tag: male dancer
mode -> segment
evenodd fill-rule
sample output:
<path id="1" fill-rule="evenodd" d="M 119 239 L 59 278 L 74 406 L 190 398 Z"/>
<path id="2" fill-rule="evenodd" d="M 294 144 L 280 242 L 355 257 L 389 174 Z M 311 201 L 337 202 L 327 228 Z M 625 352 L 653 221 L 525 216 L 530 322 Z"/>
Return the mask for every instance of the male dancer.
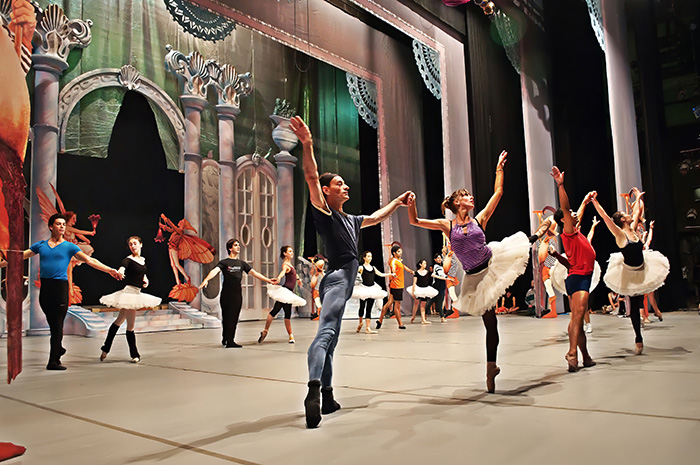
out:
<path id="1" fill-rule="evenodd" d="M 577 215 L 571 211 L 568 196 L 563 185 L 564 179 L 564 173 L 554 166 L 551 173 L 558 187 L 558 191 L 560 207 L 554 214 L 554 219 L 562 231 L 561 236 L 564 249 L 570 266 L 568 276 L 566 280 L 566 289 L 570 299 L 571 319 L 568 328 L 569 339 L 570 343 L 569 350 L 565 357 L 569 372 L 574 372 L 578 370 L 577 348 L 582 352 L 583 367 L 590 367 L 596 364 L 590 356 L 587 349 L 587 340 L 583 326 L 583 320 L 584 314 L 588 308 L 589 290 L 591 286 L 596 254 L 590 243 L 577 226 L 578 220 Z M 590 194 L 583 201 L 587 204 L 590 200 Z"/>
<path id="2" fill-rule="evenodd" d="M 358 268 L 358 242 L 360 229 L 378 224 L 386 219 L 401 206 L 406 206 L 411 191 L 406 192 L 369 216 L 354 216 L 343 212 L 343 205 L 349 198 L 349 188 L 341 176 L 333 173 L 326 173 L 320 176 L 314 154 L 312 137 L 309 129 L 300 116 L 291 118 L 291 128 L 303 145 L 303 167 L 312 205 L 312 213 L 316 228 L 325 245 L 328 268 L 319 288 L 323 310 L 319 320 L 318 332 L 308 351 L 309 380 L 308 385 L 309 390 L 304 402 L 307 428 L 316 428 L 321 420 L 321 414 L 329 414 L 339 409 L 340 405 L 334 400 L 331 383 L 333 354 L 337 343 L 346 302 L 351 297 Z"/>

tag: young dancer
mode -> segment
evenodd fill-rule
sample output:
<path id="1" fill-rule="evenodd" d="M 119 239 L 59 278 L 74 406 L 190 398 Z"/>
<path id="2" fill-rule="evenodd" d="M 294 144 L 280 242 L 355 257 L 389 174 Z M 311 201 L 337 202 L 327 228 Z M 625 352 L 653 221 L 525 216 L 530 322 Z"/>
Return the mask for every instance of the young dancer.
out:
<path id="1" fill-rule="evenodd" d="M 310 320 L 315 321 L 319 318 L 322 308 L 319 290 L 318 287 L 325 274 L 325 260 L 320 256 L 315 256 L 313 262 L 313 275 L 310 281 L 310 285 L 312 293 L 312 306 L 315 306 L 315 310 L 312 311 Z"/>
<path id="2" fill-rule="evenodd" d="M 362 280 L 361 284 L 354 286 L 352 298 L 360 300 L 359 313 L 359 323 L 356 332 L 360 332 L 363 325 L 363 314 L 365 320 L 367 334 L 376 334 L 377 332 L 371 329 L 371 313 L 375 299 L 382 299 L 387 296 L 387 292 L 382 289 L 375 281 L 375 276 L 385 277 L 389 277 L 393 274 L 381 272 L 372 265 L 371 266 L 372 254 L 370 251 L 365 251 L 362 256 L 363 263 L 359 268 L 358 273 Z"/>
<path id="3" fill-rule="evenodd" d="M 415 272 L 403 264 L 402 258 L 402 248 L 398 245 L 392 245 L 391 252 L 392 257 L 389 261 L 389 266 L 392 276 L 390 279 L 390 292 L 391 296 L 388 301 L 383 307 L 379 318 L 376 323 L 376 329 L 380 329 L 382 325 L 387 310 L 393 307 L 393 312 L 396 317 L 399 329 L 406 329 L 401 320 L 401 306 L 403 298 L 404 286 L 404 273 L 408 272 L 415 275 Z"/>
<path id="4" fill-rule="evenodd" d="M 414 322 L 419 305 L 420 305 L 421 321 L 422 324 L 432 324 L 426 317 L 426 302 L 438 295 L 438 290 L 431 286 L 433 279 L 432 275 L 427 268 L 427 260 L 422 260 L 417 263 L 417 269 L 414 275 L 413 285 L 408 288 L 408 293 L 413 297 L 414 301 L 412 312 L 411 323 Z"/>
<path id="5" fill-rule="evenodd" d="M 613 291 L 626 296 L 626 304 L 635 334 L 636 355 L 641 355 L 643 350 L 643 340 L 641 332 L 640 309 L 642 307 L 644 294 L 652 292 L 662 286 L 669 271 L 669 263 L 667 258 L 657 251 L 643 250 L 644 244 L 636 232 L 637 228 L 644 206 L 643 193 L 634 187 L 633 192 L 636 197 L 631 215 L 619 211 L 613 214 L 612 219 L 598 202 L 596 192 L 591 193 L 593 205 L 614 237 L 620 252 L 612 254 L 609 260 L 608 268 L 603 278 L 607 286 Z"/>
<path id="6" fill-rule="evenodd" d="M 161 298 L 140 292 L 149 285 L 145 258 L 141 256 L 143 242 L 139 236 L 130 236 L 127 243 L 132 254 L 123 260 L 118 271 L 124 278 L 125 287 L 120 291 L 101 297 L 100 302 L 105 306 L 119 309 L 119 314 L 108 330 L 106 338 L 101 350 L 100 361 L 104 361 L 110 351 L 116 333 L 123 322 L 127 321 L 126 337 L 132 363 L 139 363 L 140 355 L 137 348 L 134 330 L 136 313 L 136 309 L 152 308 L 161 304 Z"/>
<path id="7" fill-rule="evenodd" d="M 330 414 L 341 407 L 334 399 L 331 385 L 333 369 L 333 353 L 338 341 L 345 304 L 352 294 L 353 284 L 358 271 L 357 250 L 360 228 L 376 225 L 388 218 L 399 206 L 406 205 L 411 192 L 406 192 L 369 216 L 355 216 L 343 212 L 343 205 L 349 198 L 349 189 L 341 176 L 331 173 L 319 174 L 313 150 L 313 142 L 309 128 L 299 116 L 291 118 L 291 128 L 303 146 L 303 167 L 312 206 L 311 210 L 317 230 L 323 240 L 328 260 L 328 271 L 321 283 L 320 290 L 323 309 L 317 334 L 308 351 L 309 380 L 308 385 L 309 390 L 304 402 L 307 428 L 315 428 L 320 424 L 321 414 Z"/>
<path id="8" fill-rule="evenodd" d="M 211 270 L 199 287 L 200 290 L 208 286 L 208 282 L 222 272 L 223 277 L 223 283 L 220 294 L 220 301 L 222 325 L 222 344 L 227 348 L 240 348 L 243 347 L 235 342 L 235 335 L 242 305 L 242 291 L 241 284 L 244 272 L 253 277 L 269 284 L 276 284 L 277 281 L 266 277 L 255 270 L 246 262 L 239 259 L 241 247 L 238 239 L 231 239 L 225 243 L 229 256 L 217 263 L 216 267 Z"/>
<path id="9" fill-rule="evenodd" d="M 47 240 L 39 241 L 23 252 L 23 260 L 38 254 L 40 259 L 40 277 L 41 283 L 39 300 L 42 310 L 45 314 L 50 330 L 50 354 L 46 370 L 66 370 L 65 366 L 61 364 L 60 358 L 67 351 L 62 347 L 63 329 L 63 324 L 68 308 L 68 284 L 67 271 L 71 258 L 74 257 L 94 268 L 109 274 L 117 280 L 121 280 L 122 276 L 116 269 L 106 266 L 94 258 L 88 256 L 76 245 L 65 240 L 66 220 L 63 214 L 54 214 L 49 219 L 47 223 L 52 236 Z M 8 262 L 0 260 L 0 267 L 5 267 Z"/>
<path id="10" fill-rule="evenodd" d="M 507 155 L 504 150 L 500 155 L 496 167 L 494 193 L 483 210 L 471 218 L 470 213 L 474 208 L 474 197 L 465 189 L 461 189 L 446 197 L 442 204 L 443 214 L 448 207 L 455 216 L 455 220 L 439 219 L 431 220 L 418 218 L 414 195 L 409 201 L 409 220 L 412 225 L 428 229 L 440 230 L 449 237 L 452 250 L 463 267 L 465 273 L 458 301 L 454 305 L 470 314 L 481 316 L 486 329 L 487 362 L 486 381 L 488 392 L 494 393 L 495 387 L 495 377 L 501 372 L 496 362 L 499 339 L 496 315 L 494 308 L 500 295 L 524 272 L 529 259 L 530 242 L 524 233 L 519 232 L 498 242 L 486 244 L 484 230 L 503 194 L 504 178 L 504 167 Z"/>
<path id="11" fill-rule="evenodd" d="M 440 253 L 436 253 L 434 257 L 434 262 L 432 276 L 435 280 L 433 286 L 439 293 L 429 301 L 428 307 L 431 308 L 435 305 L 440 316 L 441 322 L 446 322 L 445 315 L 445 307 L 444 309 L 446 282 L 448 281 L 448 277 L 444 272 L 442 255 Z"/>
<path id="12" fill-rule="evenodd" d="M 302 286 L 302 281 L 297 275 L 294 265 L 294 251 L 291 246 L 285 245 L 280 249 L 280 256 L 283 260 L 282 270 L 276 279 L 279 283 L 284 276 L 284 283 L 282 286 L 276 285 L 269 285 L 267 289 L 268 296 L 276 302 L 267 317 L 264 330 L 259 334 L 258 343 L 262 343 L 266 337 L 273 320 L 280 310 L 284 309 L 284 322 L 288 335 L 288 341 L 291 345 L 296 342 L 292 332 L 291 323 L 292 306 L 298 307 L 306 305 L 306 300 L 302 298 L 293 292 L 296 283 Z"/>
<path id="13" fill-rule="evenodd" d="M 578 354 L 577 349 L 582 352 L 583 367 L 590 367 L 596 364 L 588 353 L 586 337 L 583 326 L 583 316 L 588 308 L 589 292 L 591 286 L 596 254 L 590 243 L 581 233 L 577 226 L 579 222 L 578 215 L 571 211 L 568 196 L 564 187 L 564 174 L 554 165 L 551 174 L 557 185 L 560 207 L 555 213 L 554 218 L 561 231 L 562 243 L 570 266 L 565 286 L 569 299 L 571 311 L 571 318 L 568 326 L 569 342 L 569 350 L 565 356 L 568 372 L 578 372 Z M 590 201 L 590 195 L 586 195 L 584 202 Z"/>

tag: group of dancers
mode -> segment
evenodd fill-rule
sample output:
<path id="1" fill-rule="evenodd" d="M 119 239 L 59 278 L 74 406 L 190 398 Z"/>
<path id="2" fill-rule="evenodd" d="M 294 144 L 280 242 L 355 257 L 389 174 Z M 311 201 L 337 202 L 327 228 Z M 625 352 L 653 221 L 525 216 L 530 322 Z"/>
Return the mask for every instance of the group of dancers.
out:
<path id="1" fill-rule="evenodd" d="M 349 188 L 341 176 L 334 173 L 318 174 L 311 132 L 299 116 L 291 118 L 291 127 L 303 148 L 303 168 L 312 206 L 311 214 L 325 246 L 325 260 L 315 260 L 314 302 L 322 310 L 316 335 L 308 350 L 308 393 L 303 402 L 307 428 L 318 428 L 322 417 L 341 408 L 332 393 L 333 358 L 347 301 L 352 297 L 360 299 L 359 332 L 365 323 L 367 333 L 374 333 L 369 324 L 374 301 L 388 296 L 375 281 L 376 276 L 390 278 L 388 299 L 375 326 L 379 329 L 388 310 L 392 308 L 402 330 L 401 309 L 405 271 L 415 277 L 408 290 L 415 300 L 412 321 L 420 307 L 421 322 L 427 324 L 425 305 L 429 299 L 437 299 L 442 319 L 442 295 L 447 289 L 461 312 L 481 316 L 486 332 L 486 386 L 489 393 L 495 392 L 495 379 L 501 371 L 497 364 L 499 335 L 495 308 L 499 298 L 525 270 L 530 256 L 531 244 L 555 228 L 547 223 L 531 236 L 518 232 L 500 241 L 486 243 L 485 230 L 503 195 L 507 153 L 503 150 L 496 163 L 494 193 L 481 211 L 474 213 L 474 196 L 464 188 L 456 191 L 442 201 L 442 211 L 450 210 L 455 219 L 425 219 L 418 216 L 415 193 L 407 191 L 370 215 L 354 215 L 344 212 L 343 207 L 349 198 Z M 621 253 L 612 255 L 604 280 L 612 290 L 631 299 L 629 310 L 635 333 L 636 354 L 641 354 L 643 349 L 639 312 L 642 296 L 662 286 L 669 268 L 667 259 L 658 252 L 645 249 L 637 231 L 644 207 L 643 193 L 636 190 L 632 214 L 617 212 L 610 217 L 598 202 L 596 191 L 587 195 L 578 214 L 571 211 L 564 183 L 564 173 L 553 167 L 551 174 L 557 185 L 560 206 L 551 219 L 559 229 L 565 255 L 559 258 L 566 271 L 563 287 L 570 301 L 571 317 L 568 327 L 569 349 L 565 356 L 568 371 L 577 371 L 579 350 L 584 368 L 594 366 L 595 362 L 588 351 L 583 319 L 588 307 L 588 298 L 593 286 L 596 254 L 588 238 L 581 234 L 579 221 L 586 204 L 592 204 L 616 240 Z M 135 236 L 128 238 L 130 253 L 117 271 L 82 252 L 76 245 L 64 240 L 67 219 L 58 213 L 47 221 L 52 238 L 36 243 L 24 252 L 24 259 L 39 253 L 41 270 L 40 303 L 51 329 L 51 348 L 47 370 L 65 370 L 60 360 L 65 351 L 61 344 L 63 320 L 68 306 L 66 268 L 73 257 L 126 283 L 125 289 L 100 299 L 103 304 L 122 309 L 109 330 L 99 359 L 105 360 L 120 325 L 126 320 L 131 361 L 139 362 L 134 333 L 135 309 L 159 305 L 160 299 L 141 292 L 148 284 L 145 261 L 141 255 L 142 240 Z M 241 347 L 234 339 L 242 303 L 241 279 L 244 272 L 268 284 L 268 294 L 275 302 L 258 340 L 264 342 L 275 316 L 282 310 L 290 344 L 295 342 L 290 323 L 292 308 L 307 302 L 292 291 L 299 280 L 295 271 L 293 247 L 286 245 L 281 248 L 282 270 L 276 278 L 265 277 L 239 258 L 241 243 L 232 238 L 226 245 L 229 256 L 216 265 L 201 283 L 200 290 L 219 274 L 223 274 L 223 286 L 220 296 L 222 323 L 222 344 L 226 347 Z M 380 224 L 401 207 L 407 207 L 410 224 L 421 228 L 441 231 L 448 239 L 452 251 L 434 256 L 434 268 L 431 274 L 426 260 L 419 261 L 415 272 L 403 264 L 401 246 L 391 247 L 390 273 L 383 273 L 371 264 L 372 254 L 365 251 L 358 263 L 358 244 L 360 229 Z M 454 292 L 456 281 L 451 272 L 453 255 L 464 270 L 459 296 Z M 358 276 L 362 284 L 354 285 Z M 430 285 L 436 279 L 437 289 Z"/>

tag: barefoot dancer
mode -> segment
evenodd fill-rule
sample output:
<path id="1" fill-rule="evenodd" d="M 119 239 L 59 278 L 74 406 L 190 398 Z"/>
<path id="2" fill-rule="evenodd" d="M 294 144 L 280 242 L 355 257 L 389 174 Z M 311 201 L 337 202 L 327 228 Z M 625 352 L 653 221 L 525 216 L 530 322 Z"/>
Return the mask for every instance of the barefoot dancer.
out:
<path id="1" fill-rule="evenodd" d="M 356 216 L 343 213 L 343 205 L 349 198 L 349 189 L 341 176 L 331 173 L 319 174 L 313 150 L 313 142 L 309 128 L 299 116 L 291 118 L 291 128 L 297 136 L 303 147 L 303 167 L 312 206 L 311 210 L 317 230 L 323 240 L 328 260 L 328 270 L 320 285 L 320 291 L 323 307 L 317 334 L 308 351 L 309 380 L 308 385 L 309 390 L 304 402 L 307 428 L 314 428 L 319 425 L 322 413 L 329 414 L 339 409 L 340 405 L 334 400 L 331 386 L 333 355 L 337 343 L 346 302 L 351 296 L 358 269 L 357 250 L 360 228 L 376 225 L 388 218 L 399 206 L 406 205 L 411 192 L 406 192 L 369 216 Z"/>
<path id="2" fill-rule="evenodd" d="M 494 308 L 500 296 L 525 270 L 529 258 L 530 242 L 524 233 L 519 232 L 498 242 L 486 244 L 484 230 L 503 194 L 504 177 L 503 173 L 507 155 L 504 150 L 499 157 L 496 169 L 494 193 L 483 210 L 472 218 L 469 213 L 474 209 L 474 198 L 465 188 L 455 191 L 443 201 L 442 210 L 449 208 L 456 217 L 452 222 L 444 218 L 432 220 L 418 218 L 415 202 L 415 195 L 411 197 L 409 204 L 409 221 L 413 225 L 427 229 L 440 230 L 449 237 L 452 250 L 464 269 L 465 273 L 458 301 L 454 304 L 462 311 L 481 316 L 486 329 L 487 365 L 487 390 L 492 393 L 495 389 L 495 377 L 501 372 L 496 362 L 499 339 L 496 316 Z"/>

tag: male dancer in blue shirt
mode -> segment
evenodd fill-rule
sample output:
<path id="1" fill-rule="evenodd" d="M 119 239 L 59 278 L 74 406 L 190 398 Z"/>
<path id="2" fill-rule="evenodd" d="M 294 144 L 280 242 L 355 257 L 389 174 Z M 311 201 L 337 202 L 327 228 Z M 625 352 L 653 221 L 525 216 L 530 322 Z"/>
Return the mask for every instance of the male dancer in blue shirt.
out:
<path id="1" fill-rule="evenodd" d="M 385 220 L 401 206 L 406 206 L 411 191 L 407 191 L 380 209 L 368 216 L 356 216 L 343 213 L 343 205 L 349 198 L 349 188 L 341 176 L 331 173 L 319 174 L 313 150 L 313 141 L 309 128 L 299 116 L 291 118 L 291 128 L 297 136 L 303 147 L 303 167 L 312 205 L 312 213 L 317 230 L 324 242 L 328 261 L 328 270 L 319 287 L 323 310 L 320 317 L 318 332 L 308 351 L 308 363 L 309 371 L 308 394 L 304 402 L 307 428 L 317 428 L 321 420 L 321 414 L 329 414 L 339 409 L 340 405 L 334 400 L 331 383 L 333 354 L 337 343 L 346 302 L 351 297 L 358 268 L 358 244 L 360 228 L 376 225 Z"/>

